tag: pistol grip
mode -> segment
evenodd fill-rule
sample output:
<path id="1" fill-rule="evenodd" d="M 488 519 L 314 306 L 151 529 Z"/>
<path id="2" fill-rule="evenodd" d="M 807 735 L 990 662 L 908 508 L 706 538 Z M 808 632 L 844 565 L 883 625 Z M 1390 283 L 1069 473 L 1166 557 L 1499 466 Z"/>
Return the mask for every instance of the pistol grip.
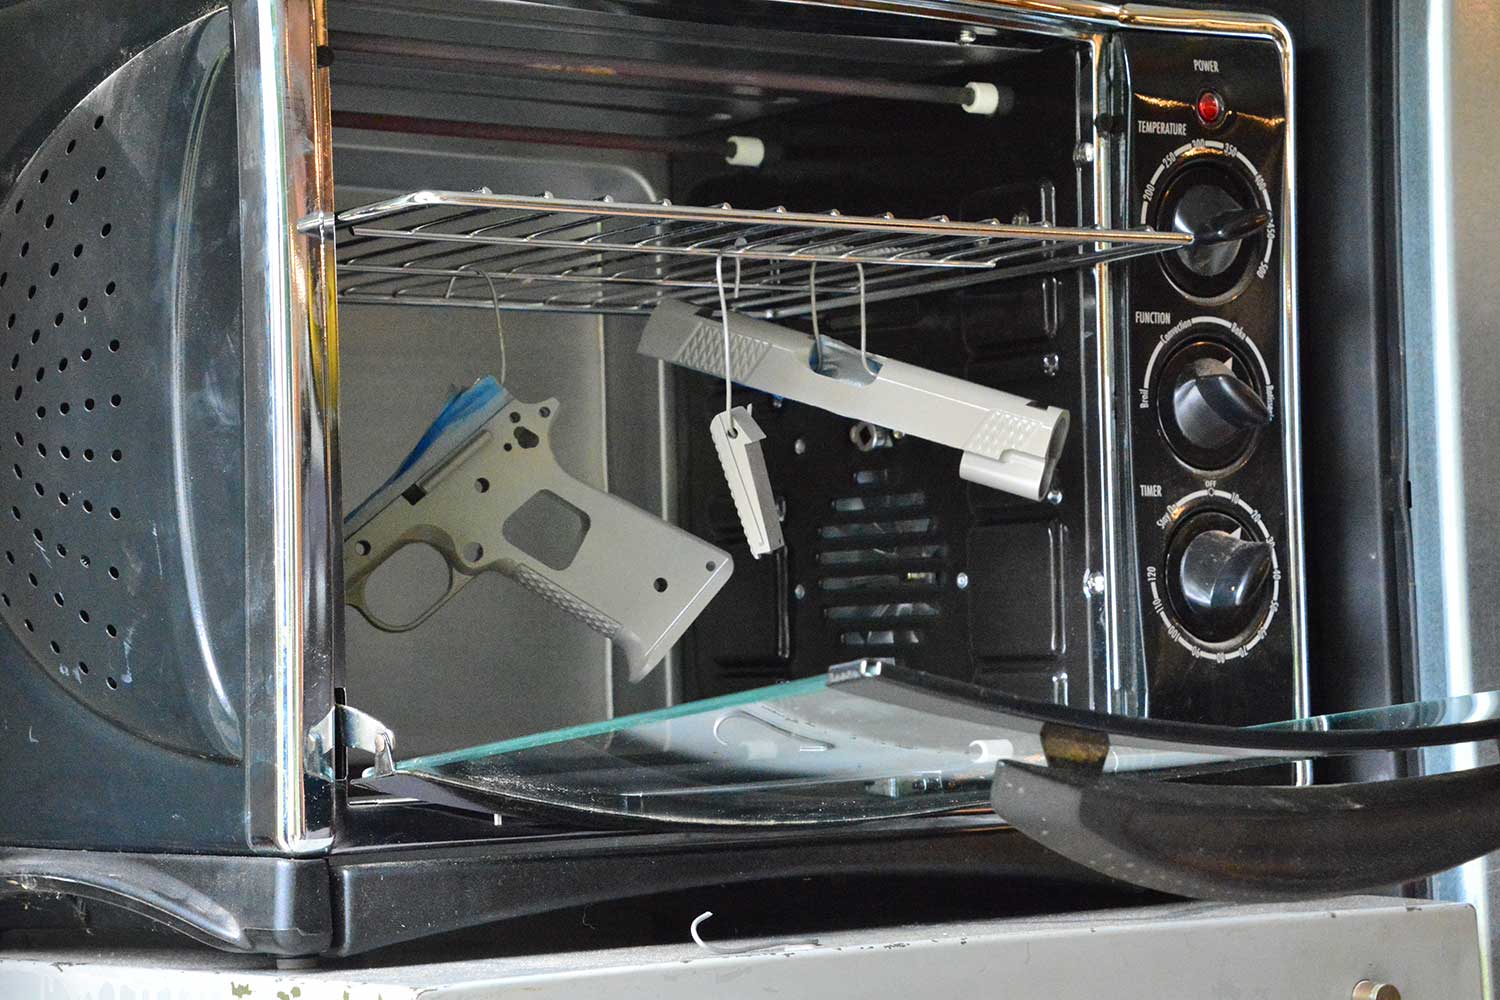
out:
<path id="1" fill-rule="evenodd" d="M 409 485 L 403 481 L 382 507 L 350 526 L 345 542 L 346 598 L 376 628 L 399 633 L 419 626 L 480 572 L 500 572 L 610 639 L 635 681 L 648 674 L 729 578 L 733 563 L 728 554 L 622 499 L 575 479 L 557 464 L 550 449 L 549 428 L 559 406 L 555 400 L 529 405 L 511 399 L 457 446 L 436 467 Z M 371 574 L 401 549 L 423 543 L 440 552 L 449 572 L 447 592 L 409 624 L 392 624 L 369 607 L 365 586 Z"/>

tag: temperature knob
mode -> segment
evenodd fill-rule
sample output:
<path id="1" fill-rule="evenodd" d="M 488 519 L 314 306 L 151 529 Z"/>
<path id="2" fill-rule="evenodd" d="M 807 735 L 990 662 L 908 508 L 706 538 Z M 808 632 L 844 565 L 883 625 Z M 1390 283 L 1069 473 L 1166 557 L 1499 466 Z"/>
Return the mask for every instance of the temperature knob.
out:
<path id="1" fill-rule="evenodd" d="M 1229 643 L 1241 637 L 1254 627 L 1266 611 L 1265 593 L 1274 565 L 1272 546 L 1232 516 L 1215 509 L 1192 514 L 1175 532 L 1170 543 L 1166 562 L 1168 593 L 1178 620 L 1195 638 L 1210 644 Z"/>
<path id="2" fill-rule="evenodd" d="M 1272 414 L 1253 368 L 1237 350 L 1217 338 L 1190 339 L 1167 358 L 1159 377 L 1156 394 L 1162 431 L 1175 451 L 1190 467 L 1215 472 L 1230 467 L 1248 452 L 1259 429 L 1271 422 Z"/>
<path id="3" fill-rule="evenodd" d="M 1232 166 L 1215 158 L 1197 157 L 1169 177 L 1156 204 L 1153 222 L 1156 229 L 1174 231 L 1194 236 L 1193 244 L 1163 257 L 1163 265 L 1174 284 L 1187 295 L 1202 300 L 1224 300 L 1236 294 L 1249 279 L 1253 261 L 1272 218 L 1258 202 L 1251 184 Z"/>

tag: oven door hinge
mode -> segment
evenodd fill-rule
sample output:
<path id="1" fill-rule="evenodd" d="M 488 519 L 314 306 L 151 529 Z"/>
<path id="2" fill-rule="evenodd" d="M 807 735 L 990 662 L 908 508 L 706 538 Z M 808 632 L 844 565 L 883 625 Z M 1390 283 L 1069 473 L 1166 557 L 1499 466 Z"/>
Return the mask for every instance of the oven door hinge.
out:
<path id="1" fill-rule="evenodd" d="M 305 216 L 297 222 L 295 227 L 298 232 L 304 235 L 315 236 L 322 240 L 333 240 L 335 236 L 335 229 L 336 219 L 333 213 L 325 211 L 318 211 Z"/>
<path id="2" fill-rule="evenodd" d="M 394 773 L 393 757 L 395 737 L 390 728 L 369 714 L 347 705 L 337 705 L 309 730 L 307 742 L 310 769 L 320 773 L 331 772 L 335 748 L 339 746 L 366 751 L 374 755 L 374 774 L 381 776 Z"/>

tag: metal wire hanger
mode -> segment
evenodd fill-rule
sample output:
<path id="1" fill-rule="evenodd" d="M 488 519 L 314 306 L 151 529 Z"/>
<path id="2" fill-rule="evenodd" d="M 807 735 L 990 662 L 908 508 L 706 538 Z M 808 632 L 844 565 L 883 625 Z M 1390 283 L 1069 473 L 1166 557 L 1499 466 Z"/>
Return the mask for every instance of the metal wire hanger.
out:
<path id="1" fill-rule="evenodd" d="M 810 263 L 808 272 L 809 314 L 811 319 L 814 348 L 814 370 L 821 374 L 826 374 L 823 338 L 820 331 L 816 279 L 817 261 Z M 867 347 L 868 333 L 867 327 L 866 288 L 864 265 L 860 262 L 855 262 L 858 286 L 859 354 L 865 373 L 872 378 L 877 377 L 877 370 L 870 365 Z"/>
<path id="2" fill-rule="evenodd" d="M 500 354 L 500 366 L 498 376 L 498 380 L 503 387 L 506 383 L 507 369 L 507 361 L 506 342 L 502 322 L 498 293 L 492 275 L 469 262 L 460 266 L 456 270 L 469 270 L 485 279 L 490 291 Z"/>
<path id="3" fill-rule="evenodd" d="M 725 413 L 729 437 L 733 438 L 739 436 L 733 422 L 729 419 L 733 406 L 732 358 L 731 346 L 729 310 L 723 273 L 723 256 L 715 256 L 715 275 L 721 314 L 721 322 L 724 358 Z"/>

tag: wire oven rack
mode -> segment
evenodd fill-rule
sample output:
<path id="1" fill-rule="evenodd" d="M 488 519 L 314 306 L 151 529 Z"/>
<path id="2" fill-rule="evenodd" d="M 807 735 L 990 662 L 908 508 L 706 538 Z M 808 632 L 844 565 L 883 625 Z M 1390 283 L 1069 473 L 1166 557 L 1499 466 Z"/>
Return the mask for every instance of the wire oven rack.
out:
<path id="1" fill-rule="evenodd" d="M 820 311 L 857 303 L 861 268 L 868 303 L 1023 275 L 1072 268 L 1177 249 L 1192 243 L 1191 235 L 1142 229 L 1069 228 L 1045 224 L 955 221 L 941 217 L 920 220 L 791 211 L 679 206 L 666 201 L 644 204 L 471 192 L 419 191 L 336 214 L 338 297 L 346 302 L 453 306 L 592 313 L 647 313 L 663 298 L 678 298 L 699 306 L 718 306 L 718 267 L 736 311 L 772 319 L 809 313 L 813 279 Z"/>

